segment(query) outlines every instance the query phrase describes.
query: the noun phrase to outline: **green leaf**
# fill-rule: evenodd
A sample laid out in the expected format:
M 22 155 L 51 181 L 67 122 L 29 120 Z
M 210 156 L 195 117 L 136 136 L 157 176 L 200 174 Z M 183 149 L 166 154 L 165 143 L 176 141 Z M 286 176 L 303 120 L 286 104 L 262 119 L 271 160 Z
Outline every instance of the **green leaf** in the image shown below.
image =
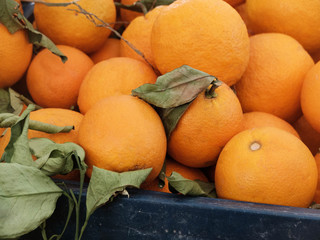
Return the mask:
M 58 174 L 66 174 L 77 168 L 78 168 L 77 163 L 74 162 L 77 157 L 80 161 L 82 166 L 87 165 L 84 163 L 85 153 L 83 148 L 76 144 L 71 142 L 60 144 L 54 142 L 49 139 L 45 138 L 34 138 L 29 140 L 29 144 L 30 148 L 32 154 L 38 158 L 35 161 L 35 166 L 41 170 L 45 175 L 52 176 Z
M 190 180 L 183 177 L 178 173 L 176 172 L 172 172 L 172 173 L 168 178 L 167 176 L 170 191 L 180 193 L 184 195 L 197 196 L 203 196 L 215 198 L 217 197 L 215 191 L 215 187 L 213 183 L 209 183 L 198 180 Z
M 162 120 L 166 135 L 168 139 L 170 138 L 171 134 L 176 127 L 180 119 L 189 106 L 190 106 L 191 102 L 184 104 L 174 108 L 167 108 L 165 109 L 161 108 L 157 109 L 157 111 L 159 115 Z
M 13 113 L 14 111 L 13 107 L 11 105 L 11 101 L 9 91 L 6 89 L 0 88 L 0 113 Z
M 217 81 L 215 77 L 206 73 L 190 67 L 191 66 L 184 65 L 181 67 L 177 68 L 172 71 L 165 74 L 157 78 L 156 84 L 145 84 L 133 90 L 132 91 L 132 95 L 141 98 L 147 102 L 157 107 L 164 108 L 171 108 L 179 106 L 192 101 L 202 92 L 211 85 L 213 81 Z
M 34 164 L 30 151 L 28 141 L 29 114 L 34 109 L 34 105 L 29 105 L 25 111 L 21 115 L 16 123 L 12 126 L 11 131 L 11 135 L 10 140 L 8 144 L 5 149 L 3 156 L 1 157 L 1 161 L 4 161 L 8 163 L 19 163 L 24 165 L 33 166 Z
M 34 44 L 35 47 L 39 48 L 44 47 L 49 49 L 53 53 L 59 56 L 63 62 L 67 61 L 67 57 L 62 53 L 50 39 L 40 32 L 34 29 L 32 23 L 29 22 L 20 11 L 17 3 L 13 0 L 0 0 L 0 22 L 3 23 L 12 34 L 21 29 L 25 29 L 28 33 L 29 41 Z
M 13 163 L 2 163 L 0 166 L 0 239 L 16 238 L 29 232 L 35 229 L 44 221 L 51 216 L 55 208 L 57 199 L 61 196 L 62 191 L 51 179 L 36 168 Z
M 86 203 L 86 219 L 84 224 L 81 230 L 80 239 L 82 235 L 90 217 L 96 209 L 110 201 L 119 193 L 126 193 L 126 187 L 132 187 L 139 188 L 140 186 L 146 179 L 152 170 L 151 168 L 120 173 L 115 172 L 106 170 L 93 166 L 93 169 L 87 192 Z

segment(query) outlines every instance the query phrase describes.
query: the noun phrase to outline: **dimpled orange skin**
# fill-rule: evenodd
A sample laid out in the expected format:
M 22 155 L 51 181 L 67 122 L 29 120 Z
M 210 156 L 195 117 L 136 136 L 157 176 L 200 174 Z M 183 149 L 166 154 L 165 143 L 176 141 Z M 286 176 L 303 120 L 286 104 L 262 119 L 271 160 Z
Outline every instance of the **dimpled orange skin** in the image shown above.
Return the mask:
M 78 99 L 78 103 L 81 113 L 85 114 L 95 103 L 104 98 L 109 96 L 126 94 L 130 95 L 132 90 L 146 83 L 156 83 L 157 76 L 150 66 L 143 62 L 135 59 L 124 57 L 119 57 L 117 58 L 113 58 L 97 63 L 87 74 L 80 87 Z
M 82 14 L 72 10 L 81 11 L 77 6 L 71 5 L 63 7 L 54 7 L 39 3 L 35 3 L 34 10 L 34 15 L 37 27 L 37 29 L 51 39 L 55 44 L 73 46 L 87 53 L 91 53 L 99 49 L 104 43 L 112 31 L 104 27 L 98 27 L 83 14 Z M 100 19 L 112 27 L 116 19 L 116 9 L 113 0 L 81 0 L 76 2 L 86 11 L 95 15 Z M 59 0 L 46 0 L 46 2 L 63 3 L 71 1 Z M 103 24 L 100 22 L 94 18 L 97 24 Z
M 58 56 L 54 54 L 48 49 L 44 49 L 37 54 L 32 60 L 27 72 L 26 83 L 29 92 L 35 102 L 42 107 L 53 108 L 64 108 L 68 109 L 76 105 L 80 86 L 87 73 L 94 65 L 93 61 L 83 52 L 76 48 L 64 45 L 56 45 L 68 58 L 68 59 L 64 64 Z
M 311 204 L 317 185 L 318 173 L 316 164 L 313 156 L 309 149 L 298 138 L 283 130 L 272 127 L 266 127 L 242 131 L 231 139 L 226 145 L 222 151 L 217 162 L 215 173 L 215 184 L 218 197 L 220 198 L 261 203 L 281 205 L 297 207 L 307 207 Z
M 28 39 L 27 34 L 23 29 L 11 34 L 4 25 L 0 23 L 0 37 L 1 41 L 0 48 L 0 88 L 10 87 L 21 79 L 28 67 L 32 57 L 32 45 Z
M 303 81 L 306 74 L 314 64 L 313 60 L 310 56 L 297 41 L 290 36 L 278 33 L 262 33 L 250 37 L 250 60 L 247 68 L 240 81 L 235 86 L 236 91 L 244 112 L 259 111 L 271 113 L 291 123 L 298 119 L 301 115 L 300 96 Z
M 160 12 L 165 6 L 160 6 L 153 9 L 144 16 L 140 16 L 131 21 L 130 23 L 123 32 L 122 37 L 126 40 L 142 53 L 149 63 L 155 68 L 155 65 L 151 48 L 151 33 L 153 24 Z M 137 53 L 121 38 L 121 43 L 120 48 L 121 56 L 126 57 L 130 57 L 138 60 L 145 61 L 142 56 Z
M 180 174 L 183 177 L 187 179 L 194 180 L 200 180 L 208 183 L 208 179 L 205 175 L 201 170 L 202 169 L 195 168 L 191 168 L 181 164 L 169 158 L 167 158 L 165 162 L 166 169 L 165 173 L 167 177 L 171 175 L 173 171 Z M 165 184 L 163 188 L 160 188 L 158 184 L 159 184 L 159 180 L 157 179 L 156 179 L 151 182 L 140 185 L 142 189 L 154 191 L 158 191 L 162 192 L 171 193 L 170 189 L 169 191 L 168 181 L 165 177 Z
M 316 131 L 320 133 L 320 103 L 319 98 L 320 94 L 320 61 L 319 61 L 310 70 L 307 74 L 304 80 L 301 93 L 301 103 L 302 111 L 305 117 L 310 124 Z
M 107 97 L 95 104 L 85 115 L 79 129 L 79 142 L 86 152 L 86 162 L 88 166 L 87 176 L 91 176 L 93 165 L 97 167 L 113 171 L 120 172 L 150 168 L 154 168 L 146 180 L 151 181 L 155 179 L 159 173 L 162 167 L 165 158 L 167 141 L 163 125 L 159 116 L 151 106 L 142 100 L 129 95 Z
M 276 127 L 282 129 L 291 133 L 297 137 L 300 138 L 299 134 L 298 133 L 291 124 L 290 124 L 284 120 L 272 114 L 264 112 L 247 112 L 249 113 L 244 113 L 243 130 L 244 130 L 261 127 Z
M 243 113 L 239 102 L 234 92 L 225 84 L 223 84 L 215 90 L 217 97 L 213 98 L 206 98 L 204 92 L 199 95 L 191 104 L 186 111 L 181 117 L 168 142 L 168 154 L 175 160 L 187 166 L 200 168 L 214 165 L 220 152 L 229 139 L 242 129 Z
M 309 0 L 305 1 L 297 0 L 282 0 L 280 4 L 278 0 L 247 0 L 246 3 L 248 15 L 248 19 L 252 28 L 255 33 L 270 32 L 277 32 L 287 34 L 299 41 L 307 51 L 312 52 L 320 48 L 320 28 L 318 27 L 320 24 L 320 1 L 316 0 Z
M 151 48 L 156 66 L 161 73 L 164 74 L 183 65 L 187 65 L 212 75 L 216 77 L 230 86 L 234 84 L 239 80 L 245 69 L 248 63 L 249 57 L 249 40 L 247 30 L 245 24 L 235 9 L 225 2 L 220 0 L 178 0 L 163 9 L 154 23 L 151 36 Z

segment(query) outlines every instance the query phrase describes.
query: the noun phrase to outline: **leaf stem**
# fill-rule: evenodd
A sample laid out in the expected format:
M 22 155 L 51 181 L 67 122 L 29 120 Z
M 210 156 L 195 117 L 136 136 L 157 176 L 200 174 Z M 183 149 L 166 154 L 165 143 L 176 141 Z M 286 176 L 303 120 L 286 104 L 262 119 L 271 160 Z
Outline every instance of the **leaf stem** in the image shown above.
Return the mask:
M 217 93 L 215 91 L 218 87 L 222 85 L 222 82 L 215 77 L 213 80 L 210 88 L 206 90 L 205 94 L 206 98 L 215 98 L 217 97 Z

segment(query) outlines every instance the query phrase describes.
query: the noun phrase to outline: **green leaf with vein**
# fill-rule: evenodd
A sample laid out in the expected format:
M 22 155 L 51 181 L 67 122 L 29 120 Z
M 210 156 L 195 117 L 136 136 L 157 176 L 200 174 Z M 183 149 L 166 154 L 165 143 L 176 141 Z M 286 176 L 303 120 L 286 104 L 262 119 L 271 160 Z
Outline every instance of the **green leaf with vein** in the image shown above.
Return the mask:
M 0 165 L 0 239 L 5 239 L 16 238 L 34 230 L 44 221 L 52 215 L 56 206 L 56 202 L 63 192 L 51 179 L 36 168 L 15 163 L 4 163 Z
M 29 144 L 31 152 L 38 159 L 35 162 L 35 166 L 41 170 L 45 175 L 52 176 L 58 174 L 67 174 L 73 170 L 79 168 L 75 160 L 78 159 L 80 160 L 82 166 L 87 166 L 84 162 L 85 154 L 83 148 L 76 144 L 71 142 L 60 144 L 54 142 L 49 139 L 45 138 L 33 138 L 29 140 Z
M 206 73 L 190 67 L 191 66 L 183 65 L 183 66 L 165 74 L 157 78 L 156 84 L 144 84 L 136 89 L 132 90 L 132 95 L 141 98 L 147 102 L 157 107 L 164 108 L 171 108 L 179 106 L 192 101 L 197 97 L 199 93 L 203 91 L 210 86 L 210 84 L 217 79 L 215 77 Z
M 127 187 L 132 187 L 139 188 L 140 186 L 145 180 L 151 172 L 152 168 L 140 170 L 131 171 L 120 173 L 115 172 L 102 169 L 93 166 L 92 176 L 91 177 L 88 188 L 86 200 L 86 209 L 87 207 L 86 220 L 81 231 L 81 235 L 82 235 L 90 217 L 96 209 L 110 201 L 118 194 L 124 192 Z
M 213 183 L 204 182 L 199 180 L 190 180 L 183 177 L 178 173 L 176 172 L 172 172 L 172 173 L 168 178 L 167 176 L 170 191 L 180 193 L 184 195 L 197 196 L 203 196 L 207 197 L 216 198 L 215 187 Z
M 63 54 L 49 38 L 40 32 L 34 29 L 32 23 L 29 22 L 20 11 L 17 3 L 13 0 L 0 0 L 0 23 L 2 23 L 6 26 L 10 33 L 14 33 L 20 29 L 24 29 L 28 32 L 29 41 L 34 44 L 35 47 L 39 48 L 44 47 L 49 49 L 53 53 L 59 56 L 63 62 L 67 61 L 67 57 Z

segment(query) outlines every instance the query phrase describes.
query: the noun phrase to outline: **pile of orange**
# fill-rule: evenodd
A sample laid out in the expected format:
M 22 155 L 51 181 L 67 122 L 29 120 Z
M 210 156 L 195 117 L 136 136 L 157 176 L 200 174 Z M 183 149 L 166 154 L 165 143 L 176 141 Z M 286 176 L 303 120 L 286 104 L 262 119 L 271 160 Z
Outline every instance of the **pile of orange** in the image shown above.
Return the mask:
M 34 9 L 34 26 L 51 39 L 68 59 L 65 63 L 46 48 L 34 53 L 24 29 L 12 34 L 0 23 L 0 88 L 23 86 L 33 102 L 44 109 L 31 113 L 31 118 L 60 125 L 66 124 L 75 126 L 75 130 L 67 134 L 44 135 L 31 131 L 28 137 L 45 136 L 60 142 L 70 141 L 80 144 L 85 150 L 89 177 L 94 166 L 120 172 L 149 168 L 153 169 L 142 188 L 168 192 L 167 183 L 165 189 L 159 189 L 157 177 L 167 157 L 167 177 L 174 171 L 189 179 L 213 180 L 219 198 L 262 203 L 301 207 L 307 207 L 314 201 L 320 203 L 318 180 L 320 137 L 320 63 L 318 58 L 320 50 L 320 2 L 315 0 L 293 0 L 289 1 L 265 0 L 177 0 L 166 6 L 160 6 L 150 9 L 147 14 L 117 8 L 113 0 L 80 0 L 75 4 L 65 7 L 51 7 L 36 2 Z M 184 65 L 187 65 L 219 79 L 223 83 L 210 92 L 210 87 L 195 98 L 181 117 L 170 137 L 166 136 L 163 122 L 155 109 L 145 101 L 131 95 L 131 91 L 144 84 L 155 84 L 158 78 Z M 11 136 L 8 130 L 0 142 L 1 154 Z M 132 5 L 137 1 L 123 0 L 121 4 Z M 45 0 L 49 2 L 66 2 L 62 0 Z

